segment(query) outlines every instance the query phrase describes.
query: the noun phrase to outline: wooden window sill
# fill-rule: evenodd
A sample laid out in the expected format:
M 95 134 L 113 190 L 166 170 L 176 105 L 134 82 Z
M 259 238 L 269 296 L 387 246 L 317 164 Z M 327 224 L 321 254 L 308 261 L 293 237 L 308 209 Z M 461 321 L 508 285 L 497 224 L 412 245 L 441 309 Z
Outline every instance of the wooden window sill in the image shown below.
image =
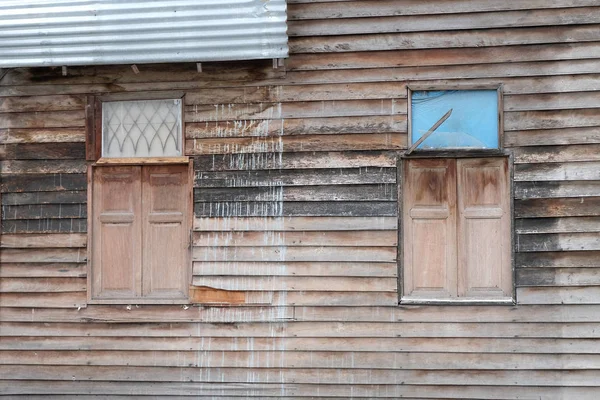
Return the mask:
M 123 158 L 101 158 L 96 161 L 96 165 L 142 165 L 165 164 L 185 164 L 189 162 L 189 156 L 183 156 L 181 157 L 155 157 Z

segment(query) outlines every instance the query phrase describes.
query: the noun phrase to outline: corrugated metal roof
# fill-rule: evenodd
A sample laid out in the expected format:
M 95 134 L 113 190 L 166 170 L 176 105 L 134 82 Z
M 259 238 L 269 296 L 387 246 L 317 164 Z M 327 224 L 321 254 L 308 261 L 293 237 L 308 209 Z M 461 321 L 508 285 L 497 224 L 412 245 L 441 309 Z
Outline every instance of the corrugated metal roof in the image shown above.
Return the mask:
M 288 53 L 286 27 L 286 4 L 285 0 L 105 0 L 1 0 L 0 5 L 0 67 L 51 66 L 145 63 L 220 61 L 230 60 L 284 58 Z

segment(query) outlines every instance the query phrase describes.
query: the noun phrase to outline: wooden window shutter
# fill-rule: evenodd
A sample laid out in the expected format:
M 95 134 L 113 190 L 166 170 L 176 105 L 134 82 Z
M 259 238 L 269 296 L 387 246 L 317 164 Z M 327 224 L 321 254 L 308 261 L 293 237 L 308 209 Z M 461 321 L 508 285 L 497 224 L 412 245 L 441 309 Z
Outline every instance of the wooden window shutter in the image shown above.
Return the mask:
M 405 161 L 404 203 L 403 210 L 404 236 L 404 296 L 411 298 L 453 298 L 457 296 L 456 217 L 456 161 L 452 159 L 415 159 Z
M 141 221 L 141 167 L 131 166 L 93 168 L 92 233 L 93 237 L 92 262 L 92 297 L 99 299 L 110 299 L 131 298 L 139 296 L 139 287 L 141 280 Z
M 188 165 L 171 165 L 167 166 L 143 166 L 142 181 L 143 200 L 142 200 L 144 221 L 143 226 L 143 296 L 159 298 L 180 298 L 187 296 L 188 284 L 188 256 L 189 250 L 188 201 L 191 191 L 188 176 Z
M 458 235 L 458 258 L 459 266 L 458 293 L 460 297 L 479 298 L 512 297 L 512 278 L 511 259 L 508 163 L 506 158 L 483 158 L 481 159 L 457 159 L 458 221 L 457 229 Z

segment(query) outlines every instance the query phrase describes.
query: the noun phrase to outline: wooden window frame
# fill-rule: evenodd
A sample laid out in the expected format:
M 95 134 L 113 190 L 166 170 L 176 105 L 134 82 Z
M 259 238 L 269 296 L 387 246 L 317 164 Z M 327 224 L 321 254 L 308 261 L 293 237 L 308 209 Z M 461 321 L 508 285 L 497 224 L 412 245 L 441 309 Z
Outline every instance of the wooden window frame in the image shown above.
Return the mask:
M 86 120 L 86 160 L 98 164 L 118 164 L 129 165 L 152 164 L 179 163 L 187 163 L 190 158 L 186 155 L 185 142 L 185 122 L 184 113 L 185 109 L 184 92 L 173 92 L 139 93 L 135 93 L 128 93 L 97 96 L 91 95 L 87 96 L 87 101 L 85 110 Z M 121 158 L 110 158 L 102 157 L 102 103 L 106 102 L 125 101 L 162 100 L 168 100 L 171 99 L 180 99 L 182 108 L 182 118 L 181 122 L 182 130 L 182 156 L 176 157 L 143 157 Z
M 193 158 L 186 155 L 185 142 L 185 105 L 183 92 L 161 92 L 157 93 L 131 93 L 97 96 L 91 95 L 87 96 L 87 102 L 85 111 L 86 119 L 87 202 L 87 304 L 190 304 L 189 289 L 193 278 L 192 259 L 192 238 L 194 215 L 193 193 L 194 175 Z M 128 165 L 134 166 L 157 165 L 175 165 L 173 164 L 187 165 L 188 173 L 187 177 L 190 189 L 186 195 L 187 206 L 188 210 L 186 220 L 189 231 L 187 245 L 188 250 L 185 256 L 186 274 L 187 281 L 185 295 L 180 298 L 165 299 L 144 297 L 135 298 L 111 299 L 99 299 L 93 297 L 93 279 L 92 266 L 94 245 L 93 232 L 93 212 L 94 202 L 93 198 L 94 184 L 93 174 L 95 169 L 109 166 Z M 182 103 L 182 152 L 183 156 L 177 157 L 148 157 L 126 158 L 102 158 L 102 102 L 117 101 L 161 100 L 163 99 L 180 99 Z
M 498 149 L 463 149 L 419 150 L 407 155 L 405 151 L 399 154 L 397 161 L 398 203 L 399 214 L 398 233 L 398 301 L 398 305 L 488 305 L 513 306 L 517 304 L 515 259 L 514 203 L 514 156 L 512 152 L 504 148 L 503 93 L 503 84 L 481 85 L 433 85 L 421 84 L 419 85 L 408 85 L 407 90 L 408 121 L 407 128 L 407 148 L 410 147 L 411 137 L 412 92 L 424 90 L 429 91 L 460 90 L 496 90 L 498 94 L 498 137 L 499 145 Z M 486 298 L 476 299 L 472 298 L 438 299 L 409 299 L 405 298 L 404 278 L 405 274 L 404 255 L 405 250 L 404 233 L 405 229 L 403 216 L 404 208 L 404 198 L 403 194 L 405 177 L 405 160 L 416 159 L 431 159 L 442 158 L 446 159 L 479 158 L 486 158 L 489 157 L 503 157 L 507 159 L 508 167 L 508 188 L 510 260 L 512 290 L 510 299 L 500 299 Z

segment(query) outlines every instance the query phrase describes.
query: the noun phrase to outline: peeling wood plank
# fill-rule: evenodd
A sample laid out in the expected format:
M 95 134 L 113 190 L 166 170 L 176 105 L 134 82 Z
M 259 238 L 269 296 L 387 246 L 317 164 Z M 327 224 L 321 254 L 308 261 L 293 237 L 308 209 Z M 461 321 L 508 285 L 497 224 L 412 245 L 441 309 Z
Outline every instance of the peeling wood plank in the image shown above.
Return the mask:
M 514 221 L 515 228 L 515 232 L 521 235 L 526 234 L 555 233 L 590 232 L 600 232 L 600 217 L 563 217 L 561 218 L 546 218 L 524 219 L 518 219 Z
M 518 268 L 569 268 L 573 267 L 580 268 L 596 268 L 600 267 L 600 251 L 576 251 L 572 252 L 559 252 L 515 253 L 515 263 Z
M 582 197 L 580 198 L 535 199 L 527 200 L 515 200 L 514 204 L 515 216 L 517 218 L 556 217 L 600 216 L 600 197 Z
M 0 277 L 36 278 L 71 277 L 87 277 L 87 268 L 86 264 L 68 263 L 3 263 L 0 269 Z
M 516 284 L 519 286 L 560 286 L 564 287 L 575 286 L 600 286 L 600 268 L 528 268 L 524 269 L 517 269 L 516 274 Z
M 0 293 L 28 293 L 32 292 L 39 293 L 46 293 L 69 292 L 86 291 L 86 279 L 77 277 L 54 277 L 50 278 L 0 278 Z
M 600 250 L 600 233 L 560 233 L 536 234 L 518 235 L 517 240 L 517 251 L 522 252 L 564 251 L 572 251 L 583 250 L 587 251 Z
M 87 241 L 87 235 L 76 233 L 71 234 L 25 234 L 17 235 L 5 234 L 0 237 L 0 247 L 5 248 L 40 248 L 63 247 L 75 248 L 82 247 L 86 247 Z
M 5 174 L 28 174 L 51 173 L 86 173 L 86 166 L 84 160 L 10 160 L 8 161 L 0 161 L 0 170 Z
M 505 132 L 504 138 L 505 146 L 509 147 L 522 146 L 558 145 L 594 144 L 600 143 L 600 127 L 597 126 L 593 127 L 585 127 L 558 129 L 548 129 L 520 131 Z
M 553 163 L 529 164 L 519 164 L 515 166 L 514 177 L 514 181 L 557 181 L 580 180 L 600 180 L 600 162 L 592 161 L 588 162 L 575 162 Z
M 80 143 L 85 142 L 85 129 L 81 128 L 64 128 L 24 129 L 4 128 L 0 128 L 0 142 L 6 144 L 31 143 Z
M 86 261 L 87 257 L 86 249 L 74 248 L 50 248 L 18 249 L 13 248 L 9 249 L 3 249 L 0 256 L 0 263 L 28 263 L 32 262 L 53 263 L 81 263 Z
M 193 232 L 193 246 L 215 246 L 248 247 L 269 245 L 282 246 L 348 246 L 352 247 L 359 246 L 396 246 L 398 242 L 396 230 L 382 230 L 370 231 L 311 231 L 273 232 L 269 231 L 261 232 Z
M 203 262 L 193 262 L 193 274 L 200 276 L 218 276 L 227 275 L 250 276 L 309 276 L 313 277 L 328 276 L 339 276 L 352 277 L 356 276 L 375 277 L 389 277 L 396 276 L 398 268 L 396 263 L 378 263 L 370 262 L 366 263 L 354 262 L 242 262 Z
M 547 146 L 515 148 L 513 152 L 516 164 L 537 163 L 549 163 L 595 161 L 600 161 L 600 144 L 590 144 L 586 145 Z M 600 107 L 600 97 L 598 103 Z
M 390 292 L 397 293 L 397 278 L 393 276 L 391 277 L 347 277 L 343 276 L 331 277 L 326 277 L 322 276 L 317 279 L 313 277 L 281 276 L 262 276 L 258 277 L 254 276 L 193 276 L 193 283 L 195 286 L 215 288 L 226 291 L 267 291 L 271 290 L 276 291 L 316 291 L 339 292 Z

